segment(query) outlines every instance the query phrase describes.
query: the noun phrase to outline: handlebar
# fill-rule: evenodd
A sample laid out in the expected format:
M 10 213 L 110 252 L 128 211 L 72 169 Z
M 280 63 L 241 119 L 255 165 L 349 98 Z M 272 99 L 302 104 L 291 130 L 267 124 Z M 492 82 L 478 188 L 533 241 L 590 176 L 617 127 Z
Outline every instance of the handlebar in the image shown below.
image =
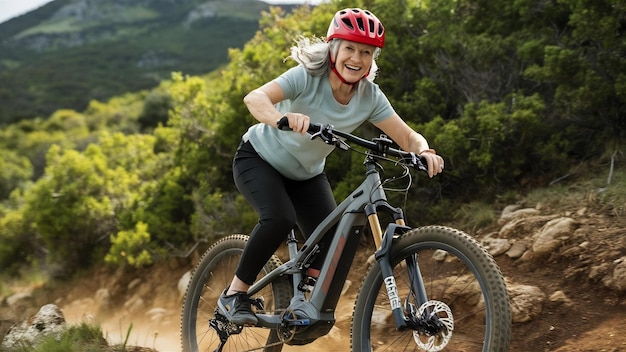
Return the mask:
M 311 136 L 311 140 L 320 138 L 324 143 L 338 147 L 344 150 L 349 149 L 349 145 L 340 138 L 342 138 L 350 142 L 370 150 L 376 156 L 385 156 L 390 155 L 398 158 L 406 165 L 421 171 L 429 172 L 424 158 L 412 152 L 408 152 L 398 149 L 390 147 L 393 143 L 387 136 L 383 135 L 370 141 L 349 133 L 344 132 L 337 130 L 331 124 L 310 123 L 307 131 Z M 289 122 L 285 115 L 277 123 L 277 127 L 281 130 L 288 131 L 292 130 L 288 126 Z

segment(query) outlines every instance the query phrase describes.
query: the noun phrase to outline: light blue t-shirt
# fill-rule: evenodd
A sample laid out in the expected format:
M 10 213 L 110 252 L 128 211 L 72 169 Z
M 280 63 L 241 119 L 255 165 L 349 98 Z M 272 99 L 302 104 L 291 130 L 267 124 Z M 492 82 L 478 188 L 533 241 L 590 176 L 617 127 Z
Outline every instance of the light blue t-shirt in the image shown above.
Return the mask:
M 352 132 L 366 120 L 375 124 L 393 115 L 394 111 L 388 100 L 377 85 L 365 79 L 359 82 L 355 94 L 347 105 L 339 104 L 333 96 L 328 75 L 314 76 L 307 73 L 303 66 L 299 65 L 290 69 L 274 80 L 282 89 L 286 99 L 275 107 L 280 111 L 301 113 L 309 116 L 312 123 L 330 124 L 342 132 Z M 249 140 L 259 155 L 283 175 L 288 178 L 296 180 L 304 180 L 309 179 L 323 172 L 326 158 L 334 148 L 318 139 L 312 141 L 309 134 L 302 135 L 291 131 L 283 131 L 263 123 L 259 123 L 250 127 L 243 137 L 244 140 Z

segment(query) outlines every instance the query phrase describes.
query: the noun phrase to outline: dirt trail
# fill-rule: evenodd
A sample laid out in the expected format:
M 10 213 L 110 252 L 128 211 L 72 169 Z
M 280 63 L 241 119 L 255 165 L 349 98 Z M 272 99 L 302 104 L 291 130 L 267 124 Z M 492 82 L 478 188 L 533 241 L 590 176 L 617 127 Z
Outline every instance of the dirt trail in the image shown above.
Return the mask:
M 129 333 L 127 345 L 142 346 L 152 348 L 160 352 L 171 352 L 180 351 L 180 311 L 183 299 L 178 295 L 177 282 L 185 272 L 193 267 L 189 264 L 171 264 L 166 266 L 158 266 L 122 275 L 103 271 L 91 278 L 91 284 L 85 286 L 77 285 L 61 295 L 63 304 L 59 304 L 69 324 L 77 324 L 83 321 L 94 321 L 97 314 L 102 317 L 96 321 L 100 324 L 104 335 L 111 344 L 121 344 Z M 358 286 L 350 285 L 341 300 L 336 311 L 337 322 L 329 334 L 304 347 L 285 346 L 282 351 L 349 351 L 350 320 Z M 144 279 L 133 290 L 136 294 L 124 296 L 125 302 L 120 299 L 113 299 L 114 305 L 119 308 L 103 317 L 103 312 L 94 312 L 95 303 L 93 298 L 95 282 L 119 282 L 112 286 L 120 287 L 127 282 L 133 282 L 137 274 L 143 275 Z M 151 301 L 145 299 L 143 308 L 133 313 L 129 311 L 138 294 L 144 297 L 147 292 L 153 292 Z M 362 265 L 365 259 L 361 259 L 353 265 Z M 159 312 L 149 315 L 150 310 Z
M 588 352 L 595 351 L 618 352 L 626 350 L 626 301 L 623 293 L 606 288 L 602 283 L 589 278 L 589 267 L 602 263 L 610 263 L 626 255 L 626 220 L 588 213 L 583 221 L 594 226 L 587 233 L 590 245 L 583 250 L 574 242 L 565 244 L 547 260 L 537 263 L 514 260 L 502 255 L 495 258 L 506 277 L 515 282 L 536 286 L 548 294 L 561 290 L 570 300 L 569 304 L 545 301 L 540 315 L 527 323 L 514 324 L 511 351 L 528 352 Z M 127 345 L 144 346 L 162 352 L 175 352 L 180 350 L 179 337 L 181 298 L 177 288 L 178 280 L 193 266 L 194 260 L 173 260 L 167 263 L 143 269 L 113 271 L 105 269 L 95 270 L 70 283 L 49 285 L 35 290 L 29 306 L 21 306 L 8 310 L 5 304 L 0 307 L 1 319 L 22 319 L 35 312 L 44 304 L 57 303 L 70 325 L 90 320 L 99 323 L 107 339 L 114 344 L 122 343 L 128 335 Z M 336 314 L 337 322 L 330 334 L 307 346 L 284 348 L 285 352 L 296 351 L 349 351 L 350 321 L 353 303 L 363 274 L 363 270 L 351 270 L 349 278 L 351 284 L 346 293 L 340 300 Z M 359 252 L 352 268 L 362 268 L 369 252 Z M 93 311 L 107 301 L 108 311 Z
M 541 316 L 525 324 L 514 324 L 511 351 L 528 352 L 554 351 L 559 352 L 615 352 L 626 351 L 626 306 L 623 298 L 616 292 L 602 289 L 601 285 L 582 280 L 566 280 L 563 275 L 569 268 L 567 262 L 557 262 L 541 267 L 526 267 L 502 255 L 496 259 L 506 276 L 516 281 L 540 287 L 547 292 L 562 290 L 573 302 L 568 306 L 559 303 L 545 302 Z M 156 322 L 141 314 L 119 313 L 125 311 L 123 306 L 106 320 L 101 322 L 107 338 L 114 343 L 122 342 L 132 322 L 133 326 L 128 344 L 153 348 L 161 352 L 174 352 L 180 350 L 179 320 L 180 306 L 176 284 L 186 268 L 182 266 L 174 271 L 170 267 L 152 268 L 146 273 L 145 289 L 154 292 L 154 300 L 147 306 L 164 308 L 166 312 Z M 342 352 L 349 351 L 350 322 L 353 304 L 357 293 L 361 271 L 353 270 L 350 278 L 351 284 L 346 293 L 340 300 L 336 314 L 337 321 L 330 334 L 309 345 L 301 347 L 289 346 L 284 348 L 284 352 L 307 351 Z M 90 312 L 66 305 L 63 309 L 69 322 L 79 322 Z M 71 295 L 89 297 L 94 291 L 74 288 Z M 364 265 L 363 256 L 355 265 Z M 103 274 L 102 281 L 111 280 Z

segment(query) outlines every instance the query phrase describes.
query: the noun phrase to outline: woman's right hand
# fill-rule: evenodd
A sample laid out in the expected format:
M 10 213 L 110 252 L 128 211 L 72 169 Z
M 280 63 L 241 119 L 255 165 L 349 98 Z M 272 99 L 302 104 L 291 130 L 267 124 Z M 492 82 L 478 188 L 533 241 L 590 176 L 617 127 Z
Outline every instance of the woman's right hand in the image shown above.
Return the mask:
M 288 112 L 283 116 L 286 116 L 289 122 L 289 126 L 292 131 L 299 133 L 303 135 L 308 131 L 310 120 L 309 116 L 303 114 L 297 113 Z

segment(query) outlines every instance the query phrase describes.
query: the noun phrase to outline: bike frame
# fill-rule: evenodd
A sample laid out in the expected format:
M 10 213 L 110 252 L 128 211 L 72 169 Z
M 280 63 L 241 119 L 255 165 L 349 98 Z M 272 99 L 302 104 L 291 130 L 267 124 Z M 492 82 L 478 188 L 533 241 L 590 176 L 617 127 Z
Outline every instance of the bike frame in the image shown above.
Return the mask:
M 293 231 L 288 235 L 289 260 L 262 278 L 249 288 L 248 294 L 252 296 L 273 281 L 285 275 L 291 275 L 295 295 L 286 311 L 293 313 L 288 320 L 290 326 L 307 326 L 305 338 L 315 338 L 325 335 L 332 327 L 335 320 L 334 313 L 362 234 L 368 221 L 377 250 L 374 256 L 380 265 L 397 328 L 403 331 L 407 326 L 407 320 L 403 311 L 389 259 L 393 237 L 409 230 L 404 224 L 403 210 L 391 206 L 388 202 L 374 155 L 368 153 L 365 162 L 365 180 L 322 221 L 299 249 Z M 319 247 L 317 245 L 321 240 L 335 225 L 336 227 L 317 281 L 308 300 L 298 288 L 304 271 Z M 416 259 L 407 259 L 407 265 L 414 291 L 418 293 L 418 304 L 425 303 L 427 299 Z M 257 314 L 259 327 L 276 328 L 284 326 L 285 321 L 283 316 L 268 314 Z M 396 223 L 390 223 L 383 235 L 378 216 L 378 211 L 389 213 Z
M 450 345 L 454 350 L 483 346 L 483 351 L 509 351 L 511 330 L 511 312 L 505 280 L 495 261 L 476 239 L 459 230 L 443 226 L 428 226 L 412 229 L 405 225 L 403 210 L 390 205 L 386 196 L 388 182 L 408 177 L 407 189 L 411 186 L 409 169 L 427 171 L 424 159 L 412 153 L 392 148 L 392 142 L 384 135 L 370 141 L 335 129 L 331 125 L 309 124 L 310 137 L 347 151 L 355 144 L 366 149 L 362 183 L 327 216 L 304 242 L 297 242 L 294 230 L 286 234 L 289 258 L 284 265 L 274 256 L 264 267 L 263 275 L 248 290 L 250 304 L 257 308 L 257 325 L 249 328 L 229 321 L 223 308 L 212 303 L 219 288 L 223 287 L 236 260 L 246 248 L 244 235 L 228 236 L 208 249 L 196 267 L 187 290 L 181 320 L 181 336 L 184 351 L 197 351 L 200 346 L 216 346 L 216 351 L 245 348 L 279 351 L 285 345 L 305 345 L 328 333 L 335 323 L 335 311 L 364 232 L 369 230 L 374 240 L 373 256 L 376 261 L 363 277 L 353 312 L 351 342 L 353 351 L 373 350 L 383 344 L 395 350 L 440 350 L 447 347 L 454 333 L 462 336 Z M 310 283 L 306 272 L 319 254 L 322 241 L 326 247 L 317 281 L 309 293 Z M 381 160 L 391 162 L 405 170 L 402 175 L 386 177 L 380 164 Z M 276 126 L 283 130 L 289 122 L 283 117 Z M 429 280 L 426 286 L 417 259 L 421 264 Z M 478 285 L 483 299 L 476 301 Z M 270 301 L 264 302 L 262 295 L 266 290 Z M 439 251 L 445 252 L 445 258 L 435 254 Z M 384 234 L 380 222 L 386 225 Z M 379 297 L 386 290 L 387 296 Z

